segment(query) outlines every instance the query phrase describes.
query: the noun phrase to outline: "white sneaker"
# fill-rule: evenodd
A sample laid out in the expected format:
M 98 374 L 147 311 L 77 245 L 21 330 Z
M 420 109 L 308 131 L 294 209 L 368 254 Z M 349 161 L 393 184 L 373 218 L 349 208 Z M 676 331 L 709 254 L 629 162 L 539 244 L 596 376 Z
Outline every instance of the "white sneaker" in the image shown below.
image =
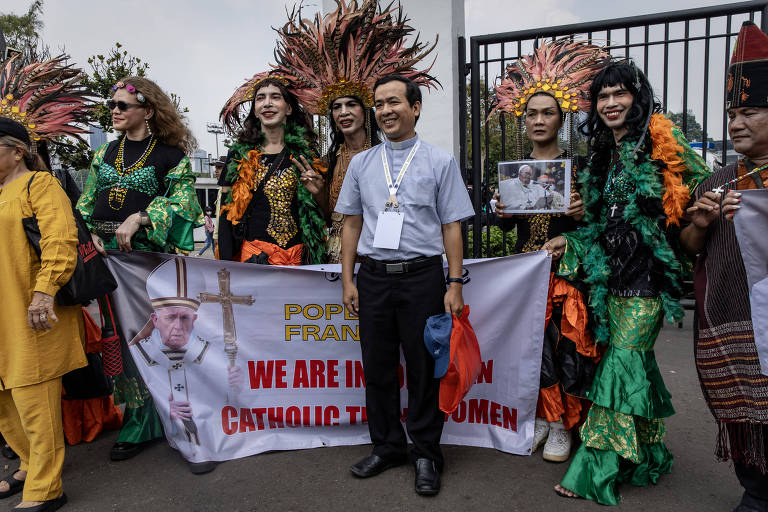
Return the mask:
M 549 423 L 549 434 L 543 452 L 543 459 L 552 462 L 564 462 L 569 458 L 571 450 L 571 432 L 564 428 L 562 421 Z
M 533 445 L 531 453 L 536 452 L 539 448 L 546 441 L 550 431 L 550 424 L 544 418 L 540 418 L 536 417 L 535 420 L 535 424 Z

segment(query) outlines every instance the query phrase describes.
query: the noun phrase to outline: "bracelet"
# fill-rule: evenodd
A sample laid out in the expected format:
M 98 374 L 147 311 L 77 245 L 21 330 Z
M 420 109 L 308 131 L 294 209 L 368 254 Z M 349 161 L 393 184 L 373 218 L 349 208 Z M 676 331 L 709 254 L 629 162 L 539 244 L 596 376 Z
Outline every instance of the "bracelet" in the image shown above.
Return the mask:
M 446 278 L 446 284 L 457 283 L 464 284 L 464 279 L 462 278 L 454 278 L 448 277 L 450 278 Z

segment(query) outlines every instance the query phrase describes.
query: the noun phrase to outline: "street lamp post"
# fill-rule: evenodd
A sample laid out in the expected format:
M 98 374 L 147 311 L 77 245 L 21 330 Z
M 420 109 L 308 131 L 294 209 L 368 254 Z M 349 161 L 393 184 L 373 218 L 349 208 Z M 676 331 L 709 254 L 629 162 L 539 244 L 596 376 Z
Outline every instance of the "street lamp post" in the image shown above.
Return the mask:
M 216 150 L 217 160 L 219 156 L 218 135 L 224 133 L 224 129 L 222 124 L 213 122 L 214 123 L 208 122 L 210 123 L 206 123 L 207 131 L 208 133 L 212 133 L 215 135 L 216 145 Z

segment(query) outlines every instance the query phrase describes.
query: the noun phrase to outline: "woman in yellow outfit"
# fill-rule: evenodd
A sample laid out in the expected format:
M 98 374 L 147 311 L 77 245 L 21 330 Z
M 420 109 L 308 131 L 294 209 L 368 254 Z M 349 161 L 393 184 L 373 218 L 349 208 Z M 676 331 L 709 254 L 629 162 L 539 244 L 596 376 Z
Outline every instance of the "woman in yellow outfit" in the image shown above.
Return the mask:
M 28 188 L 32 172 L 46 169 L 39 157 L 30 153 L 31 139 L 26 126 L 6 117 L 0 117 L 0 231 L 4 234 L 0 250 L 0 267 L 5 272 L 0 284 L 3 305 L 0 312 L 0 431 L 20 459 L 20 468 L 0 480 L 0 498 L 7 498 L 23 490 L 23 501 L 15 509 L 36 512 L 58 510 L 66 501 L 61 478 L 65 450 L 61 413 L 62 374 L 86 365 L 82 341 L 82 314 L 80 306 L 63 307 L 55 303 L 54 295 L 70 279 L 77 261 L 77 231 L 69 199 L 56 178 L 47 172 L 36 173 Z M 39 259 L 26 237 L 21 218 L 36 216 L 41 234 Z

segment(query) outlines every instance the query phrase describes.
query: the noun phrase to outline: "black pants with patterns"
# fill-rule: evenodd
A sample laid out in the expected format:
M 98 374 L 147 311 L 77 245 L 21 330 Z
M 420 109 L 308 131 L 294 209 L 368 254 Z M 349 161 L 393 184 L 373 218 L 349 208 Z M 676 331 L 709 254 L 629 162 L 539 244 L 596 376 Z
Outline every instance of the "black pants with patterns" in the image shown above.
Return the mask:
M 398 373 L 401 345 L 406 363 L 405 373 L 408 396 L 406 428 L 413 445 L 411 459 L 426 458 L 434 461 L 438 469 L 442 470 L 443 462 L 440 441 L 445 415 L 439 409 L 439 379 L 434 379 L 434 360 L 424 345 L 424 329 L 427 317 L 444 312 L 445 277 L 440 263 L 408 273 L 390 274 L 378 273 L 363 262 L 358 273 L 357 284 L 359 296 L 359 319 L 361 346 L 366 385 L 366 402 L 368 426 L 373 445 L 373 453 L 385 459 L 404 458 L 407 452 L 407 440 L 400 421 L 400 387 Z

